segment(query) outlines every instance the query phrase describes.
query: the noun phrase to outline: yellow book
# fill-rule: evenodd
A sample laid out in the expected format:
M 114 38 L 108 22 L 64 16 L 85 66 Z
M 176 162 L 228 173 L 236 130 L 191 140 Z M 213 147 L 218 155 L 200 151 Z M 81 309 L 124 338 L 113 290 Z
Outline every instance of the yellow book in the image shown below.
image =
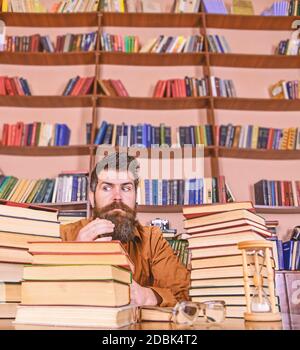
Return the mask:
M 43 180 L 38 180 L 34 187 L 33 188 L 26 201 L 26 203 L 32 203 L 32 201 L 34 198 L 34 197 L 38 191 L 41 187 L 42 183 L 43 185 Z
M 253 5 L 251 0 L 233 0 L 232 5 L 232 14 L 241 15 L 254 15 L 254 10 Z
M 8 0 L 2 0 L 2 12 L 8 12 Z
M 17 181 L 12 189 L 6 199 L 11 201 L 15 201 L 14 200 L 13 198 L 15 197 L 16 191 L 18 191 L 19 187 L 21 184 L 22 180 L 21 179 L 17 179 L 19 180 Z
M 20 200 L 20 204 L 21 203 L 25 202 L 28 196 L 32 190 L 37 181 L 38 180 L 30 180 L 30 182 L 29 182 L 25 191 Z
M 288 128 L 284 128 L 283 131 L 283 136 L 281 140 L 281 142 L 280 149 L 285 150 L 287 150 L 288 142 L 288 136 L 289 130 Z
M 22 179 L 18 187 L 11 198 L 11 201 L 18 202 L 18 198 L 20 197 L 20 192 L 21 194 L 24 188 L 24 186 L 27 180 L 26 179 Z
M 259 127 L 257 126 L 253 126 L 252 133 L 251 148 L 252 148 L 256 149 L 257 147 L 258 139 Z
M 200 139 L 200 135 L 199 126 L 195 126 L 194 128 L 195 134 L 196 144 L 201 144 Z
M 284 99 L 284 91 L 283 86 L 284 80 L 281 80 L 275 84 L 271 85 L 269 89 L 270 97 L 276 99 Z
M 16 202 L 20 202 L 23 196 L 27 189 L 29 184 L 31 181 L 27 179 L 25 179 L 21 189 L 20 190 L 19 194 L 17 195 L 15 200 Z
M 124 0 L 119 0 L 119 8 L 121 13 L 124 13 L 125 11 L 125 7 Z
M 294 150 L 295 148 L 296 136 L 297 132 L 297 128 L 289 128 L 288 134 L 287 149 L 290 150 Z
M 116 135 L 117 137 L 116 132 L 117 127 L 115 123 L 113 126 L 112 137 L 112 143 L 111 143 L 114 147 L 116 144 Z

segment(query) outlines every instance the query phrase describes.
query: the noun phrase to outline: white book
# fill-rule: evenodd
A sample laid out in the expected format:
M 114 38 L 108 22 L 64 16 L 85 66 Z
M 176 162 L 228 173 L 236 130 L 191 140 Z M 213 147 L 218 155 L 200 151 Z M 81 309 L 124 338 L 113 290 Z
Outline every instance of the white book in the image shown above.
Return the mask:
M 296 145 L 296 149 L 299 150 L 300 148 L 300 126 L 298 129 L 297 127 L 297 132 Z
M 205 196 L 206 202 L 204 203 L 211 204 L 212 204 L 212 178 L 205 178 L 206 185 L 206 189 Z
M 69 48 L 71 40 L 71 34 L 69 33 L 68 32 L 65 36 L 64 46 L 63 48 L 63 52 L 69 52 Z
M 155 50 L 156 53 L 159 53 L 161 50 L 163 46 L 167 41 L 168 40 L 168 36 L 164 36 L 157 48 Z
M 142 5 L 142 9 L 144 13 L 160 13 L 162 12 L 161 5 L 161 1 L 159 0 L 143 0 L 141 1 Z
M 185 188 L 184 195 L 184 204 L 187 205 L 189 204 L 189 187 L 190 183 L 188 179 L 187 180 L 186 178 L 185 183 L 184 190 Z
M 12 196 L 13 197 L 15 190 L 19 184 L 20 184 L 22 180 L 20 179 L 18 179 L 13 188 L 10 192 L 7 198 L 7 200 L 11 200 Z
M 225 37 L 223 36 L 225 35 L 220 35 L 219 38 L 226 53 L 230 53 L 232 52 L 230 47 Z
M 159 179 L 158 182 L 158 205 L 162 205 L 162 179 Z
M 29 195 L 33 188 L 36 183 L 36 180 L 30 180 L 30 182 L 28 183 L 26 191 L 25 191 L 20 200 L 20 203 L 24 203 Z
M 142 46 L 139 52 L 144 53 L 151 52 L 151 51 L 157 42 L 158 39 L 157 38 L 153 38 L 149 40 L 148 40 L 144 46 Z
M 215 78 L 214 76 L 210 76 L 211 85 L 212 91 L 212 95 L 216 97 L 217 95 L 216 85 L 215 82 Z
M 56 203 L 57 202 L 56 200 L 58 191 L 59 177 L 56 177 L 55 179 L 55 183 L 54 187 L 51 201 L 52 203 Z

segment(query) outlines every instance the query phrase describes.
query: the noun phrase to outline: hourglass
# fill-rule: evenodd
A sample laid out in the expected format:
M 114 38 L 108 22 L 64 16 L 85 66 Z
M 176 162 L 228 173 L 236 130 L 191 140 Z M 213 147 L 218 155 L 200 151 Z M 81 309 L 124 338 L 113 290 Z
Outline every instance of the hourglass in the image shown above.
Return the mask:
M 243 315 L 246 321 L 281 321 L 281 316 L 276 306 L 276 300 L 274 274 L 274 270 L 272 266 L 272 243 L 267 241 L 257 241 L 247 241 L 238 243 L 238 247 L 242 252 L 243 266 L 244 284 L 246 299 L 246 313 Z M 265 274 L 267 277 L 267 287 L 265 286 L 264 279 Z M 250 285 L 254 286 L 254 288 L 250 289 Z

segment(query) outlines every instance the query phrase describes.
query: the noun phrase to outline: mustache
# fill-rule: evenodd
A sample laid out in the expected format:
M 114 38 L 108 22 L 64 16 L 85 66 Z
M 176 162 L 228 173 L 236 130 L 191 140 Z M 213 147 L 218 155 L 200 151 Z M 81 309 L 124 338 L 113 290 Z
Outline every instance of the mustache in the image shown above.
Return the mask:
M 115 209 L 119 209 L 123 210 L 126 214 L 126 216 L 133 217 L 137 216 L 136 215 L 136 211 L 128 206 L 122 202 L 113 202 L 97 210 L 97 214 L 102 216 Z M 116 213 L 114 214 L 118 214 L 120 213 Z

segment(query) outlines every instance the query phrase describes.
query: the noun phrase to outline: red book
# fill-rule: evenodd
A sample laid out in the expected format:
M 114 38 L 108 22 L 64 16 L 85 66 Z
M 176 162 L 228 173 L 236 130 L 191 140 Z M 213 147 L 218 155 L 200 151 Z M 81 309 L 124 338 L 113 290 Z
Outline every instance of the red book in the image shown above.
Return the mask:
M 163 98 L 165 95 L 167 82 L 168 81 L 164 80 L 159 88 L 158 92 L 158 96 L 159 98 Z
M 24 130 L 24 123 L 22 122 L 17 122 L 16 129 L 15 145 L 17 146 L 21 146 L 21 143 Z
M 2 76 L 0 78 L 0 95 L 2 96 L 6 95 L 5 79 L 8 77 Z
M 154 88 L 153 95 L 153 97 L 159 97 L 157 95 L 157 91 L 160 84 L 161 84 L 161 80 L 159 80 L 156 84 Z
M 85 78 L 84 82 L 79 92 L 78 91 L 78 95 L 87 95 L 90 90 L 92 86 L 94 81 L 94 77 L 88 77 L 86 78 Z
M 284 182 L 283 181 L 279 181 L 281 195 L 282 201 L 282 206 L 285 206 L 286 200 L 284 185 Z
M 11 81 L 9 77 L 5 77 L 5 82 L 6 94 L 10 96 L 13 96 L 14 94 L 13 88 L 11 84 Z
M 19 95 L 15 80 L 15 79 L 19 79 L 17 77 L 8 78 L 10 79 L 11 86 L 13 91 L 13 94 L 14 96 Z
M 290 206 L 290 204 L 291 206 L 290 201 L 289 186 L 288 181 L 283 181 L 284 185 L 285 200 L 284 205 L 286 206 Z
M 176 97 L 175 82 L 174 80 L 171 80 L 171 89 L 172 97 L 175 98 Z
M 129 97 L 128 91 L 126 89 L 124 85 L 121 81 L 122 80 L 116 80 L 116 83 L 119 87 L 122 92 L 122 96 Z
M 274 128 L 270 128 L 269 134 L 268 136 L 267 149 L 272 149 L 272 146 L 274 134 Z
M 110 84 L 114 90 L 117 96 L 120 96 L 118 97 L 122 96 L 122 89 L 121 91 L 118 85 L 117 85 L 115 80 L 111 79 L 109 80 Z
M 218 179 L 218 185 L 219 201 L 221 203 L 225 203 L 227 202 L 226 197 L 226 189 L 225 176 L 219 176 Z
M 7 145 L 8 141 L 8 128 L 9 126 L 6 122 L 3 126 L 2 135 L 2 145 L 5 146 Z
M 25 92 L 24 91 L 19 78 L 15 77 L 14 79 L 13 77 L 15 85 L 17 90 L 17 94 L 21 96 L 25 96 Z
M 77 96 L 79 95 L 79 91 L 80 91 L 84 83 L 86 78 L 81 77 L 75 84 L 70 94 L 68 95 L 73 96 Z
M 289 192 L 289 196 L 290 206 L 295 206 L 293 195 L 292 181 L 288 181 Z
M 297 198 L 299 206 L 300 206 L 300 181 L 295 181 L 297 194 Z
M 186 88 L 185 81 L 184 79 L 180 79 L 181 88 L 182 96 L 183 97 L 187 97 L 187 93 Z

